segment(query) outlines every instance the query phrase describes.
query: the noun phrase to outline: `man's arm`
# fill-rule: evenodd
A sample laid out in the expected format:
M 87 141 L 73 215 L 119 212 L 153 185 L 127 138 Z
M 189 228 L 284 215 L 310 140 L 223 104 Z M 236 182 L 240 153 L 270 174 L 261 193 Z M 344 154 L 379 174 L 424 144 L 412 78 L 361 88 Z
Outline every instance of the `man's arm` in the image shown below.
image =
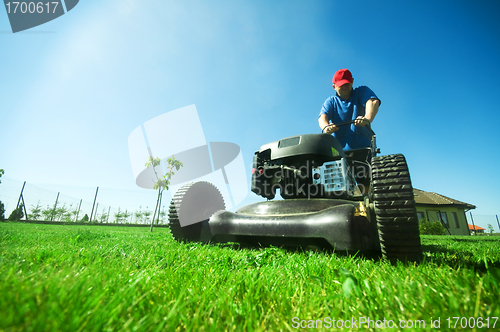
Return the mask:
M 367 101 L 365 108 L 365 116 L 363 116 L 371 122 L 369 123 L 373 122 L 373 121 L 375 117 L 378 112 L 380 104 L 380 100 L 373 98 Z
M 360 126 L 366 126 L 372 123 L 375 117 L 378 112 L 380 104 L 380 100 L 374 98 L 367 100 L 365 107 L 365 116 L 358 116 L 355 121 L 355 125 Z
M 332 123 L 331 125 L 329 122 L 329 120 L 327 115 L 325 114 L 321 114 L 318 120 L 320 128 L 322 129 L 324 133 L 329 134 L 333 133 L 334 131 L 338 130 L 338 127 Z

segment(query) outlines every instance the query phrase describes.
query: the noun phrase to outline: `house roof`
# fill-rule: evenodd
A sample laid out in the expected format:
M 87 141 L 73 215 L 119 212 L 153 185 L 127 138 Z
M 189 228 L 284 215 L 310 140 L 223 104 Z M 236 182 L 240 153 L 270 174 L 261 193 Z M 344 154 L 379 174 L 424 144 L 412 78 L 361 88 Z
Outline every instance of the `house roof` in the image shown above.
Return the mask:
M 469 230 L 484 230 L 486 229 L 479 226 L 476 226 L 469 224 L 468 223 Z
M 474 205 L 453 199 L 446 196 L 442 195 L 432 192 L 428 192 L 413 188 L 415 204 L 420 205 L 452 205 L 464 207 L 466 209 L 473 209 L 477 208 Z

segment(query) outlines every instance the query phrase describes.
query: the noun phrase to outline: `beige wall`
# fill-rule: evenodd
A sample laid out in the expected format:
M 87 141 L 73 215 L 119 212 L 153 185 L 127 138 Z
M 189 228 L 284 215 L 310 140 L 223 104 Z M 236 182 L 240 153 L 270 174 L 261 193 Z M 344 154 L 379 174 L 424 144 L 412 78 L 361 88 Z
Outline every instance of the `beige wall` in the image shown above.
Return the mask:
M 445 213 L 448 221 L 449 229 L 451 235 L 469 235 L 467 219 L 463 208 L 458 208 L 454 206 L 417 206 L 416 209 L 418 215 L 431 222 L 438 221 L 438 213 Z M 458 225 L 456 224 L 454 218 L 454 214 L 458 220 Z

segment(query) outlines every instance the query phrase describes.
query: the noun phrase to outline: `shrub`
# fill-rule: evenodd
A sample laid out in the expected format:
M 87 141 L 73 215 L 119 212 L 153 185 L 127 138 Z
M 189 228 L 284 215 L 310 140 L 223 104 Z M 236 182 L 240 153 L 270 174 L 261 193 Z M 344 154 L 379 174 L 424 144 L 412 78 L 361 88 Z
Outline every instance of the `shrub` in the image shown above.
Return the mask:
M 23 208 L 23 204 L 20 204 L 17 208 L 13 210 L 8 219 L 10 221 L 17 221 L 21 220 L 24 216 Z
M 40 205 L 40 201 L 38 201 L 36 206 L 32 205 L 31 206 L 31 213 L 28 213 L 28 218 L 31 220 L 39 220 L 41 216 L 42 207 Z
M 426 220 L 422 220 L 420 221 L 419 230 L 421 235 L 445 235 L 446 231 L 440 221 L 430 222 Z
M 4 221 L 5 219 L 5 214 L 4 216 L 5 210 L 4 205 L 0 200 L 0 221 Z M 0 169 L 0 179 L 4 173 L 4 170 L 2 169 Z M 0 182 L 1 184 L 1 180 Z
M 4 215 L 5 211 L 4 205 L 0 200 L 0 221 L 5 221 L 5 213 Z

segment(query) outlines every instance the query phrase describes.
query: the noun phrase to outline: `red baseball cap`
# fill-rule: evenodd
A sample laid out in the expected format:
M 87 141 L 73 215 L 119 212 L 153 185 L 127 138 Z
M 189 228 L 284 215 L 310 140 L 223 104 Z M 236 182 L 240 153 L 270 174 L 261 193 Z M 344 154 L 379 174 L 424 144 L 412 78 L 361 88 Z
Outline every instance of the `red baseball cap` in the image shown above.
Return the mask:
M 353 83 L 353 78 L 351 72 L 347 69 L 341 69 L 336 72 L 333 77 L 332 82 L 334 84 L 339 87 L 347 83 Z

